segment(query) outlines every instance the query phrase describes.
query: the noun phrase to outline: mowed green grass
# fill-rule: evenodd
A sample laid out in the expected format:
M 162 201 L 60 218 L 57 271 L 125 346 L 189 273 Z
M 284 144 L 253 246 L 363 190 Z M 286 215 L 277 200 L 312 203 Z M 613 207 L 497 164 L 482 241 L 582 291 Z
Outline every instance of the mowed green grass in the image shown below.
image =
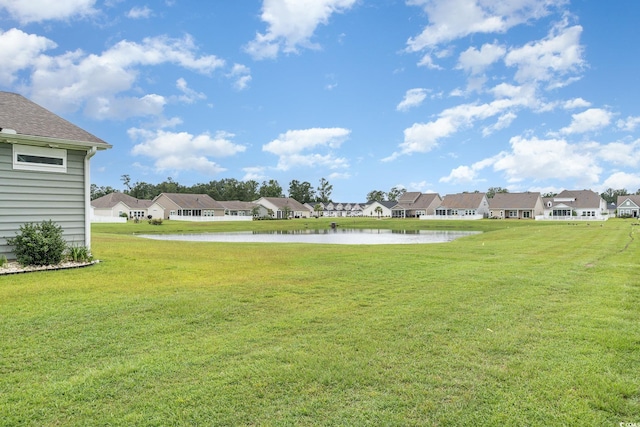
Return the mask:
M 102 263 L 82 269 L 0 277 L 0 424 L 41 426 L 224 425 L 499 425 L 617 425 L 621 422 L 640 422 L 640 238 L 633 220 L 611 220 L 604 223 L 579 224 L 494 221 L 437 223 L 403 220 L 355 220 L 343 226 L 483 229 L 485 233 L 445 244 L 375 246 L 161 242 L 130 236 L 131 231 L 149 232 L 149 224 L 95 225 L 92 250 Z M 259 228 L 328 226 L 326 219 L 225 225 L 166 223 L 152 230 L 191 232 L 252 227 Z

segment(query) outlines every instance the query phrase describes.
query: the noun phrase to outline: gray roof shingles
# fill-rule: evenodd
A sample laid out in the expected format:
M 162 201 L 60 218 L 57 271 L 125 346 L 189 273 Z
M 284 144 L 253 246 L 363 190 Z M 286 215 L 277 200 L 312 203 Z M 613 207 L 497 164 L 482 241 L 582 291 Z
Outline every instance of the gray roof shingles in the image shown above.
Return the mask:
M 0 129 L 14 129 L 18 135 L 51 138 L 75 142 L 83 142 L 93 144 L 98 146 L 102 145 L 109 146 L 106 142 L 24 97 L 15 93 L 0 91 Z
M 525 192 L 521 193 L 496 193 L 489 201 L 490 209 L 534 209 L 537 202 L 541 197 L 539 192 Z

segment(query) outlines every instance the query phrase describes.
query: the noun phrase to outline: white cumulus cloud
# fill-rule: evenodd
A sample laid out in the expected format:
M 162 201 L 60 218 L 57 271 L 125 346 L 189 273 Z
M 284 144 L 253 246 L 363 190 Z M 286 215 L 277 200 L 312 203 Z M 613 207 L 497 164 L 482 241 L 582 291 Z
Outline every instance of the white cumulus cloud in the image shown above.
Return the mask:
M 592 108 L 583 112 L 572 115 L 572 121 L 570 125 L 561 129 L 560 132 L 563 134 L 568 134 L 583 133 L 598 130 L 607 126 L 611 123 L 612 117 L 612 113 L 606 110 L 598 108 Z
M 617 189 L 626 189 L 634 192 L 638 189 L 640 189 L 640 174 L 636 173 L 616 172 L 609 176 L 603 183 L 601 187 L 603 190 L 608 188 Z
M 287 170 L 293 167 L 308 167 L 323 166 L 333 169 L 348 167 L 348 161 L 335 155 L 334 150 L 340 147 L 343 142 L 349 137 L 351 131 L 343 128 L 312 128 L 301 130 L 291 130 L 279 135 L 277 139 L 271 141 L 262 147 L 263 151 L 277 155 L 279 159 L 277 168 L 281 170 Z
M 212 136 L 207 133 L 193 135 L 187 132 L 169 132 L 161 130 L 155 131 L 133 128 L 128 131 L 130 137 L 137 142 L 132 150 L 132 154 L 145 156 L 154 159 L 154 165 L 157 171 L 195 171 L 205 174 L 216 174 L 226 170 L 209 158 L 228 157 L 245 151 L 247 147 L 232 142 L 233 134 L 221 131 Z
M 519 136 L 510 139 L 511 152 L 504 152 L 497 156 L 493 166 L 494 170 L 504 172 L 509 182 L 513 183 L 528 180 L 538 181 L 548 179 L 556 179 L 561 180 L 570 178 L 576 180 L 586 187 L 597 182 L 602 169 L 597 163 L 596 156 L 587 150 L 583 150 L 580 146 L 570 144 L 562 139 L 549 139 L 543 140 L 535 137 L 527 139 Z
M 0 75 L 0 81 L 10 83 L 21 76 L 34 101 L 56 112 L 71 112 L 84 109 L 85 113 L 96 119 L 125 118 L 129 115 L 144 116 L 158 114 L 158 107 L 165 103 L 157 100 L 163 95 L 149 94 L 140 94 L 140 87 L 136 87 L 141 68 L 170 64 L 206 75 L 224 66 L 226 62 L 213 55 L 199 55 L 193 39 L 187 35 L 179 39 L 169 38 L 165 36 L 146 38 L 140 43 L 123 40 L 99 54 L 88 54 L 80 50 L 66 52 L 56 56 L 47 55 L 45 51 L 57 47 L 54 42 L 42 37 L 28 34 L 16 29 L 0 34 L 0 42 L 8 42 L 0 53 L 3 65 Z M 136 89 L 135 96 L 128 92 Z M 123 106 L 121 111 L 115 110 Z
M 554 27 L 545 39 L 531 42 L 519 48 L 510 49 L 505 58 L 505 65 L 516 67 L 515 80 L 521 83 L 532 81 L 550 81 L 554 85 L 558 87 L 563 85 L 557 81 L 562 77 L 580 70 L 584 67 L 583 48 L 580 44 L 580 37 L 582 33 L 582 27 L 578 25 L 568 26 L 568 22 L 564 21 Z
M 460 54 L 457 67 L 466 71 L 471 74 L 480 74 L 489 66 L 500 59 L 505 55 L 506 51 L 504 47 L 494 44 L 484 44 L 479 51 L 473 47 L 468 48 L 468 49 Z
M 32 34 L 28 34 L 18 29 L 13 28 L 5 32 L 0 31 L 0 63 L 2 63 L 2 67 L 0 67 L 0 84 L 9 85 L 17 79 L 17 72 L 24 69 L 32 67 L 38 60 L 41 54 L 47 50 L 57 48 L 56 43 L 44 37 Z
M 48 20 L 64 20 L 76 17 L 83 17 L 95 14 L 97 11 L 94 7 L 96 0 L 57 0 L 53 1 L 49 0 L 0 0 L 0 9 L 5 9 L 12 18 L 18 21 L 22 24 L 27 24 L 33 22 L 40 22 Z
M 315 48 L 319 47 L 310 40 L 319 24 L 327 25 L 332 14 L 347 12 L 358 0 L 263 0 L 263 4 L 261 18 L 268 26 L 266 33 L 257 33 L 255 38 L 245 46 L 245 50 L 256 59 L 276 58 L 280 51 L 287 53 L 297 53 L 299 48 Z
M 152 11 L 149 7 L 146 6 L 142 7 L 134 7 L 127 12 L 126 16 L 131 19 L 143 19 L 148 18 L 152 15 Z
M 406 4 L 422 7 L 428 18 L 429 24 L 418 36 L 410 38 L 407 42 L 407 50 L 414 52 L 431 49 L 443 43 L 447 43 L 457 39 L 478 33 L 490 34 L 495 33 L 504 33 L 511 28 L 522 23 L 548 15 L 552 7 L 558 7 L 566 2 L 562 0 L 529 0 L 507 1 L 477 0 L 408 0 Z
M 397 105 L 396 109 L 399 111 L 406 111 L 412 108 L 420 106 L 427 96 L 427 90 L 423 88 L 414 88 L 407 91 L 403 100 Z

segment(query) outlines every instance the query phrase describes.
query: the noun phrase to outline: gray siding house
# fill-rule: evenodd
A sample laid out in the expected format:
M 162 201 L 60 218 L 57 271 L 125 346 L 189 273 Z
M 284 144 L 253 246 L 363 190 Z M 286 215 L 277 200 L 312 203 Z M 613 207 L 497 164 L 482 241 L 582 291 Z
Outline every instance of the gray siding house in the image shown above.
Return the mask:
M 0 91 L 0 254 L 10 259 L 15 258 L 11 247 L 7 245 L 7 239 L 14 237 L 22 224 L 51 220 L 62 227 L 65 240 L 71 244 L 90 247 L 90 158 L 99 150 L 110 148 L 109 144 L 18 94 Z

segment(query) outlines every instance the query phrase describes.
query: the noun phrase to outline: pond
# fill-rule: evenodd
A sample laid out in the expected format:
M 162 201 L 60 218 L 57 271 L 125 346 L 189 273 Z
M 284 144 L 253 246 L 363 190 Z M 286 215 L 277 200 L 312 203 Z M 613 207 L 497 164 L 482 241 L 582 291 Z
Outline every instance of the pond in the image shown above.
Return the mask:
M 481 233 L 477 231 L 408 230 L 364 229 L 335 228 L 337 229 L 315 229 L 272 231 L 252 231 L 188 234 L 138 235 L 140 237 L 158 240 L 201 242 L 288 243 L 337 244 L 366 245 L 383 244 L 421 244 L 450 242 L 458 238 Z

